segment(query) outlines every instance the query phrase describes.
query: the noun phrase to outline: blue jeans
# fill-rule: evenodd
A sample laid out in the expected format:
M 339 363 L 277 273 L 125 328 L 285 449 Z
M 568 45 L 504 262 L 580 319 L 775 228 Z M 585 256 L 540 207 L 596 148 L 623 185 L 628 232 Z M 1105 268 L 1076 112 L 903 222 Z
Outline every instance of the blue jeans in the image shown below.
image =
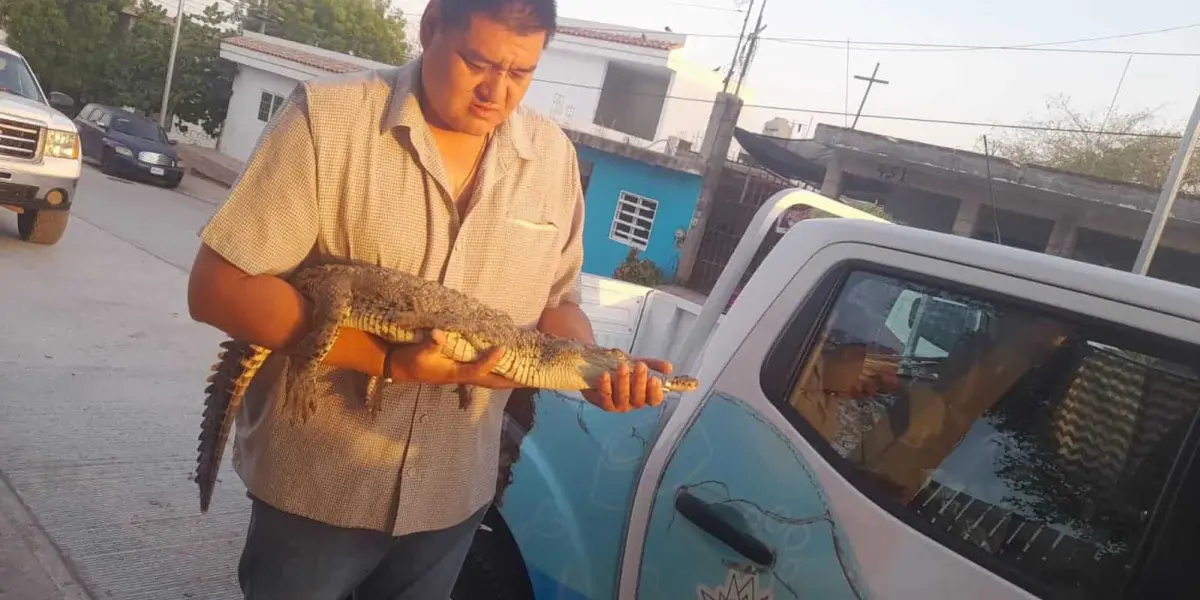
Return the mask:
M 247 538 L 238 568 L 238 579 L 246 600 L 432 600 L 449 598 L 475 533 L 487 510 L 486 506 L 462 523 L 447 529 L 395 537 L 383 532 L 341 528 L 283 512 L 253 497 L 253 507 Z

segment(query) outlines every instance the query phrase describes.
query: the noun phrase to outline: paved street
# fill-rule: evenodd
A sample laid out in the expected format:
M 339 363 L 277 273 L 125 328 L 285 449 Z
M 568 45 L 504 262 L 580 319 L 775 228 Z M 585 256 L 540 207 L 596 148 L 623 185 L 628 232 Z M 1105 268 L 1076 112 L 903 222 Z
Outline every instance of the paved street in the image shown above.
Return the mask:
M 185 295 L 186 271 L 198 244 L 196 233 L 216 205 L 175 192 L 110 179 L 87 167 L 68 231 L 58 246 L 44 247 L 18 242 L 14 215 L 0 210 L 0 310 L 6 317 L 0 348 L 0 486 L 15 489 L 20 502 L 0 492 L 0 562 L 26 544 L 46 572 L 40 574 L 32 561 L 0 569 L 0 599 L 42 600 L 22 594 L 20 586 L 54 582 L 70 598 L 72 572 L 95 599 L 236 599 L 234 568 L 246 522 L 248 502 L 239 480 L 226 463 L 211 513 L 199 514 L 196 486 L 191 482 L 204 381 L 221 335 L 188 319 Z M 207 181 L 186 181 L 180 191 L 219 200 L 221 191 Z M 55 546 L 66 560 L 66 570 L 53 562 Z M 36 535 L 39 523 L 53 545 Z

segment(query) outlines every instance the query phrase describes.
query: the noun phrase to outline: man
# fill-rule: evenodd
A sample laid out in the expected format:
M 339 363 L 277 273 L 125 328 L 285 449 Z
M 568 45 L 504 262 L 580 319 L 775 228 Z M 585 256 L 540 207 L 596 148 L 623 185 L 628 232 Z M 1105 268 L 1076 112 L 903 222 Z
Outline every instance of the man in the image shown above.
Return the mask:
M 281 278 L 305 264 L 348 261 L 379 264 L 442 282 L 508 313 L 519 323 L 562 337 L 592 341 L 591 325 L 578 306 L 584 211 L 574 146 L 552 122 L 518 108 L 556 23 L 554 0 L 432 0 L 421 22 L 422 56 L 399 68 L 315 80 L 300 85 L 269 127 L 229 198 L 205 228 L 188 289 L 191 315 L 234 336 L 278 351 L 261 371 L 238 418 L 233 463 L 253 498 L 252 517 L 237 576 L 249 600 L 359 600 L 448 598 L 475 531 L 494 495 L 502 414 L 513 383 L 489 373 L 499 351 L 470 366 L 451 362 L 438 353 L 442 335 L 419 347 L 388 348 L 379 338 L 345 328 L 321 369 L 317 412 L 303 425 L 278 417 L 285 354 L 309 327 L 310 304 Z M 671 365 L 651 360 L 608 376 L 585 398 L 608 411 L 624 411 L 662 402 L 661 382 L 647 368 L 669 374 Z M 352 372 L 392 376 L 381 412 L 373 422 L 362 408 L 362 389 Z M 470 406 L 460 409 L 458 383 L 474 386 Z

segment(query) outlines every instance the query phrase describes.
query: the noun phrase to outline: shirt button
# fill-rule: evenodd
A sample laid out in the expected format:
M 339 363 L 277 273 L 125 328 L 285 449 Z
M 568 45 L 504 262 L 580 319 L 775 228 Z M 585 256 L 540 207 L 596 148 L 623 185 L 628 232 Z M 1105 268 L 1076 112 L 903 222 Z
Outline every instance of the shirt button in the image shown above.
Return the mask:
M 428 414 L 423 414 L 419 416 L 419 422 L 423 424 L 427 422 L 428 418 Z

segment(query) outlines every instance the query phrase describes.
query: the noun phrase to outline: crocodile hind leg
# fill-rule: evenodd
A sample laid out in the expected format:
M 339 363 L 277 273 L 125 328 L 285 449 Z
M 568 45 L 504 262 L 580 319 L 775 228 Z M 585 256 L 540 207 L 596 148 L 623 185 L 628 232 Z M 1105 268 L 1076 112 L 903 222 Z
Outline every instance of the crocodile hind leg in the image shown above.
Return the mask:
M 317 375 L 321 364 L 336 341 L 341 327 L 350 317 L 352 296 L 351 282 L 346 279 L 332 281 L 327 291 L 314 301 L 312 328 L 297 344 L 289 359 L 285 407 L 301 422 L 305 422 L 317 409 L 316 398 Z

